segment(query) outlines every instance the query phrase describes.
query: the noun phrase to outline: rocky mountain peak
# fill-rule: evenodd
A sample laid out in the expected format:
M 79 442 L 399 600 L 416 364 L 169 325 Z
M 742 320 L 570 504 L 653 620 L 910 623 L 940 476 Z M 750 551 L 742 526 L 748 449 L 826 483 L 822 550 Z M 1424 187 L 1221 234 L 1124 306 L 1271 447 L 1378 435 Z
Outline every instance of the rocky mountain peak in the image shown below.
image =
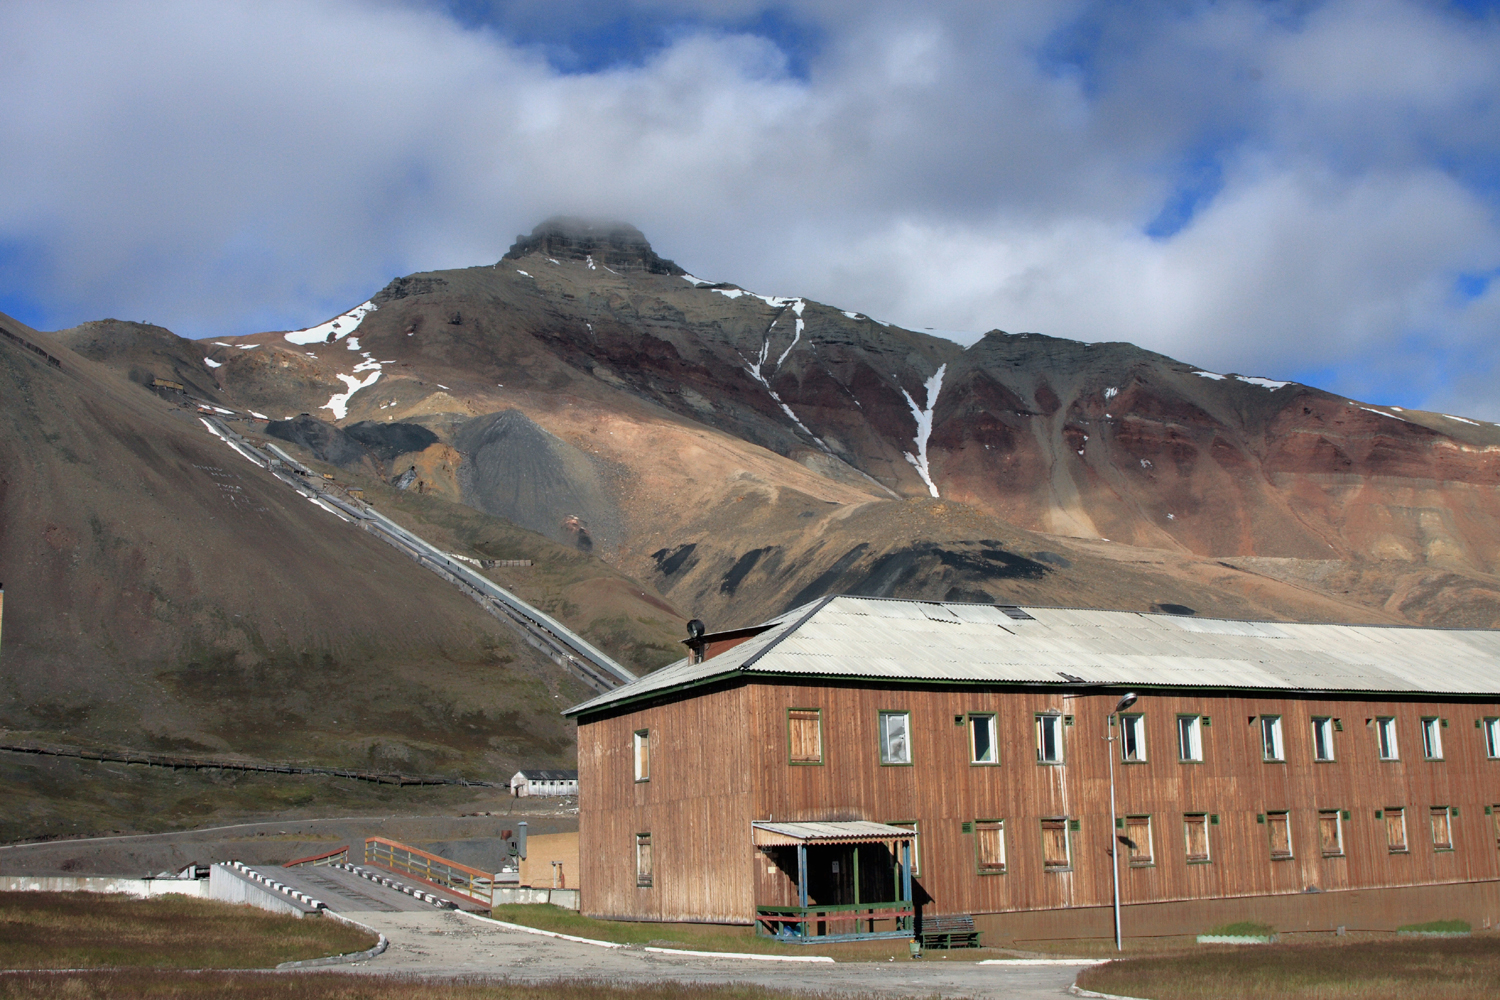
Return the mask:
M 532 253 L 539 253 L 556 259 L 587 260 L 622 272 L 641 271 L 657 274 L 678 275 L 687 273 L 671 261 L 658 256 L 640 229 L 626 223 L 560 216 L 555 216 L 536 226 L 530 235 L 519 235 L 503 259 L 515 260 Z

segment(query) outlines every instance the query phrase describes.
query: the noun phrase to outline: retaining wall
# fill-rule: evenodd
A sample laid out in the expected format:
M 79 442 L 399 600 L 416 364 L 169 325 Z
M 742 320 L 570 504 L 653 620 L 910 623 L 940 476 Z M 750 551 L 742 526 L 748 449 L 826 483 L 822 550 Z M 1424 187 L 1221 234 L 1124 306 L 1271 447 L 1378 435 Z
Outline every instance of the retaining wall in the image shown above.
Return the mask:
M 170 894 L 179 894 L 207 898 L 210 894 L 207 879 L 139 878 L 107 876 L 0 876 L 0 891 L 81 892 L 120 894 L 141 898 Z
M 574 910 L 579 910 L 578 889 L 559 889 L 505 888 L 495 887 L 493 895 L 493 903 L 497 905 L 514 903 L 527 904 L 545 904 L 550 903 L 559 907 Z
M 288 914 L 299 918 L 317 911 L 311 907 L 306 907 L 283 895 L 244 878 L 222 864 L 214 864 L 210 870 L 208 896 L 213 899 L 227 902 L 253 906 L 276 913 Z

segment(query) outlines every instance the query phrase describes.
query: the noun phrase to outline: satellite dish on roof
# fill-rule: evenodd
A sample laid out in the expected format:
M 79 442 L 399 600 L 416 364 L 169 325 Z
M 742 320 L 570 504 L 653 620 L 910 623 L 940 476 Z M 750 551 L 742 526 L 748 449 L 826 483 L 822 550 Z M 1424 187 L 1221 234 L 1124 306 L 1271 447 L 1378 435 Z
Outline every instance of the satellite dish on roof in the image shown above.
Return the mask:
M 702 637 L 706 632 L 706 625 L 700 620 L 695 618 L 687 622 L 687 632 L 690 639 L 697 639 Z

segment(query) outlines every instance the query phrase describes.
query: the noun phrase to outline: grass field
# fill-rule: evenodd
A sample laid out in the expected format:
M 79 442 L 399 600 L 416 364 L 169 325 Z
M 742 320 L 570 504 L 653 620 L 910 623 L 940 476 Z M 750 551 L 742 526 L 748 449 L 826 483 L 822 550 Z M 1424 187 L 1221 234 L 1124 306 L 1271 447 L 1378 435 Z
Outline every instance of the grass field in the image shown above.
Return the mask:
M 468 983 L 437 983 L 388 977 L 369 977 L 343 974 L 190 972 L 134 970 L 122 972 L 0 975 L 0 1000 L 112 1000 L 122 997 L 156 1000 L 212 997 L 224 1000 L 794 1000 L 809 1000 L 818 994 L 790 994 L 753 987 L 664 984 L 639 987 L 612 987 L 592 982 L 561 982 L 540 986 Z
M 1239 947 L 1202 947 L 1177 954 L 1129 959 L 1083 970 L 1076 981 L 1080 987 L 1099 992 L 1157 1000 L 1196 1000 L 1207 997 L 1253 1000 L 1454 1000 L 1500 995 L 1500 935 L 1486 934 L 1467 938 L 1415 940 L 1390 938 L 1354 943 L 1302 943 Z
M 182 896 L 166 896 L 148 900 L 84 893 L 0 892 L 0 969 L 70 969 L 121 967 L 218 968 L 231 969 L 270 968 L 280 963 L 364 950 L 376 944 L 374 936 L 329 919 L 283 917 L 252 908 Z M 4 989 L 15 988 L 8 977 Z

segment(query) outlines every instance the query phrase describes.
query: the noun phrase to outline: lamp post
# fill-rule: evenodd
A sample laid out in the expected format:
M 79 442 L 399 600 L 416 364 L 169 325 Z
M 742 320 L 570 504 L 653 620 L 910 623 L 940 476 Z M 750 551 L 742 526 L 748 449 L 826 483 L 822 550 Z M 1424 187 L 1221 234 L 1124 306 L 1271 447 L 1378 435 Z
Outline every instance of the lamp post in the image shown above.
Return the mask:
M 1113 909 L 1115 942 L 1117 951 L 1122 951 L 1118 857 L 1119 836 L 1116 832 L 1117 824 L 1115 797 L 1115 784 L 1113 766 L 1113 744 L 1115 737 L 1115 722 L 1118 714 L 1135 703 L 1138 696 L 1132 692 L 1122 696 L 1107 719 L 1107 732 L 1111 817 L 1110 829 L 1113 878 Z

